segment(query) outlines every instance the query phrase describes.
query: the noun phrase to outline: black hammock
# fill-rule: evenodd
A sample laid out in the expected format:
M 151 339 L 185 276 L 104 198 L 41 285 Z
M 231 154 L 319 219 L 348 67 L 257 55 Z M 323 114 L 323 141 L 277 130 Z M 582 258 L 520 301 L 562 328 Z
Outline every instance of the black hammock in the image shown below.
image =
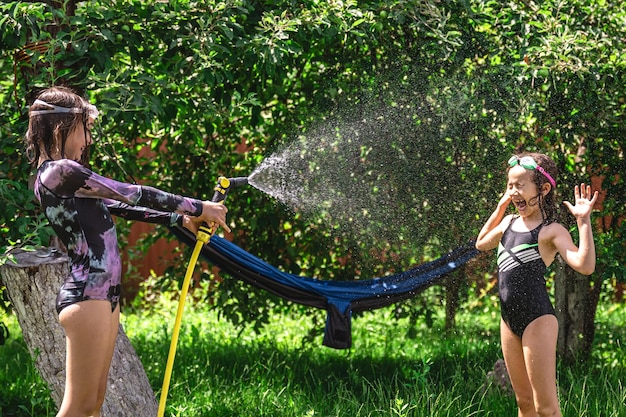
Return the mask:
M 345 281 L 329 281 L 306 277 L 284 272 L 251 254 L 224 238 L 214 235 L 201 252 L 203 257 L 233 277 L 283 298 L 300 304 L 327 310 L 327 317 L 323 345 L 338 349 L 351 348 L 351 313 L 380 308 L 414 296 L 436 282 L 446 274 L 461 266 L 478 254 L 472 242 L 459 247 L 435 260 L 397 274 L 365 280 Z M 170 228 L 176 237 L 186 244 L 193 247 L 196 240 L 192 233 L 183 228 L 177 226 Z

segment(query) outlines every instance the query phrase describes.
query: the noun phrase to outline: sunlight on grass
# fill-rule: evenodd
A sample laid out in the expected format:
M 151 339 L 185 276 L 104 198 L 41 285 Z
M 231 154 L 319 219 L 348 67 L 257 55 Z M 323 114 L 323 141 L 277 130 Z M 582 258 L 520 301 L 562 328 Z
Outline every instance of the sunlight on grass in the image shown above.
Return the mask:
M 45 383 L 41 378 L 22 338 L 21 331 L 14 316 L 7 317 L 0 313 L 0 320 L 7 325 L 11 336 L 4 345 L 0 345 L 0 416 L 41 416 L 54 415 L 54 404 Z
M 361 315 L 353 320 L 353 348 L 349 351 L 338 351 L 321 346 L 321 338 L 302 348 L 302 342 L 312 324 L 310 318 L 294 314 L 277 317 L 257 336 L 247 329 L 234 329 L 230 323 L 219 320 L 217 313 L 190 306 L 185 318 L 174 377 L 182 392 L 176 387 L 170 391 L 172 408 L 179 404 L 195 415 L 219 416 L 227 415 L 290 416 L 312 415 L 329 416 L 493 416 L 510 415 L 515 409 L 514 399 L 495 388 L 485 387 L 485 375 L 500 356 L 497 312 L 488 307 L 458 317 L 456 330 L 447 334 L 443 330 L 443 316 L 435 317 L 433 329 L 420 324 L 410 333 L 408 320 L 392 321 L 392 309 L 385 309 Z M 562 392 L 563 409 L 577 413 L 581 411 L 591 415 L 609 415 L 611 407 L 620 410 L 620 402 L 606 404 L 604 393 L 615 375 L 603 373 L 589 377 L 598 383 L 593 386 L 585 385 L 585 369 L 574 369 L 561 376 L 560 383 L 570 389 Z M 161 373 L 155 367 L 150 378 L 158 383 Z M 611 387 L 616 391 L 614 398 L 623 398 L 623 387 Z M 599 343 L 616 338 L 597 334 Z M 127 317 L 126 328 L 133 327 L 134 317 Z M 169 323 L 173 321 L 175 307 L 171 305 Z M 624 356 L 623 348 L 619 353 L 611 352 L 610 357 Z M 594 402 L 604 406 L 603 412 L 593 406 Z M 608 354 L 597 351 L 599 361 Z M 154 350 L 148 342 L 145 347 L 149 352 Z M 141 338 L 149 342 L 143 330 Z M 581 400 L 581 394 L 593 397 Z M 411 333 L 415 334 L 414 339 L 406 336 Z
M 393 309 L 383 309 L 362 314 L 353 319 L 353 349 L 336 350 L 321 346 L 321 337 L 308 344 L 302 344 L 314 322 L 295 305 L 291 314 L 276 316 L 259 335 L 246 328 L 241 329 L 220 318 L 218 312 L 202 308 L 190 301 L 186 307 L 168 399 L 167 416 L 254 416 L 265 417 L 322 416 L 326 417 L 405 416 L 499 416 L 515 414 L 515 401 L 511 396 L 486 383 L 486 374 L 501 355 L 498 334 L 497 309 L 484 306 L 461 312 L 457 318 L 457 328 L 447 334 L 443 329 L 444 316 L 435 315 L 432 329 L 420 322 L 412 329 L 408 319 L 393 320 Z M 626 388 L 623 382 L 626 366 L 623 325 L 626 320 L 626 305 L 602 306 L 597 317 L 596 347 L 591 362 L 567 368 L 559 366 L 559 385 L 563 415 L 570 416 L 625 417 Z M 0 352 L 0 415 L 19 416 L 54 416 L 53 404 L 26 350 L 14 318 L 7 318 L 13 336 Z M 169 341 L 177 302 L 163 298 L 151 309 L 122 315 L 123 326 L 141 359 L 158 399 L 169 346 Z

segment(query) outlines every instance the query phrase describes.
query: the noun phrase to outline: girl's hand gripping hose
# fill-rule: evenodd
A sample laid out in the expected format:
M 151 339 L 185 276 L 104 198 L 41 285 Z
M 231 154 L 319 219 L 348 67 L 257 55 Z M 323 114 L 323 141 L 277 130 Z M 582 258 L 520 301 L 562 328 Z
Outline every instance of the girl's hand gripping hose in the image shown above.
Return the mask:
M 203 246 L 209 242 L 218 225 L 221 225 L 226 231 L 230 232 L 230 229 L 225 222 L 225 215 L 227 210 L 223 204 L 231 187 L 248 184 L 247 177 L 232 178 L 220 177 L 215 188 L 215 192 L 211 202 L 206 202 L 201 217 L 197 218 L 201 224 L 199 225 L 186 216 L 184 220 L 184 225 L 189 229 L 196 232 L 196 243 L 190 260 L 186 272 L 181 291 L 170 347 L 159 404 L 157 417 L 163 417 L 164 415 L 167 397 L 181 324 L 185 301 L 190 282 L 192 276 L 200 253 Z M 206 222 L 205 219 L 214 219 L 215 221 Z
M 230 179 L 225 177 L 219 177 L 216 185 L 214 189 L 214 194 L 211 203 L 216 204 L 223 205 L 229 191 L 231 187 L 237 186 L 243 184 L 243 179 L 247 185 L 247 178 L 244 177 L 240 178 L 234 178 Z M 225 222 L 217 224 L 214 222 L 209 223 L 205 222 L 199 227 L 196 237 L 197 241 L 201 241 L 205 244 L 209 242 L 210 238 L 215 232 L 218 225 L 221 225 L 228 233 L 231 230 Z M 205 205 L 203 212 L 204 213 L 207 208 Z

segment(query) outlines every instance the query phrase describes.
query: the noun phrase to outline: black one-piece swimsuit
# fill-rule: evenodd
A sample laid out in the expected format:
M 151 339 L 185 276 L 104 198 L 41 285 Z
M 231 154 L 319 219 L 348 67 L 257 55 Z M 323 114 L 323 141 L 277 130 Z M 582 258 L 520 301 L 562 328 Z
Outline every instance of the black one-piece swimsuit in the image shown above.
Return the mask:
M 499 246 L 497 262 L 499 275 L 498 279 L 501 314 L 504 321 L 517 336 L 522 337 L 524 330 L 534 320 L 544 315 L 556 315 L 546 288 L 545 275 L 547 268 L 538 250 L 538 236 L 542 225 L 528 232 L 520 232 L 512 230 L 513 220 L 504 232 Z

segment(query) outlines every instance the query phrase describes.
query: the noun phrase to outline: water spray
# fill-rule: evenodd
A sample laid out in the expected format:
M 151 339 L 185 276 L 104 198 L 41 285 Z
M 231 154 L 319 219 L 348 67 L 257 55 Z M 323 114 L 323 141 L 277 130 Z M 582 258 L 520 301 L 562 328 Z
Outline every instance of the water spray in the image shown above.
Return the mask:
M 204 223 L 200 226 L 196 236 L 196 242 L 187 269 L 182 286 L 168 357 L 165 372 L 157 416 L 164 417 L 166 403 L 177 345 L 183 314 L 185 301 L 192 276 L 200 253 L 203 246 L 209 242 L 217 227 L 216 223 L 209 224 Z M 229 178 L 223 177 L 219 177 L 215 187 L 212 202 L 223 204 L 231 188 L 237 187 L 248 184 L 248 177 L 243 177 Z

